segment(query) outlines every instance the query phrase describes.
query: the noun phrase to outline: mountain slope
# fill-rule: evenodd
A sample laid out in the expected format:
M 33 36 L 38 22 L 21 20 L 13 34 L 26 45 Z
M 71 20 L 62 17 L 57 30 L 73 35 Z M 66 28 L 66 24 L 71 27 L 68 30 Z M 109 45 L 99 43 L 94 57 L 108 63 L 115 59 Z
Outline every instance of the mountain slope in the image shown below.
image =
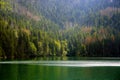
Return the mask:
M 119 0 L 82 0 L 45 0 L 0 0 L 0 6 L 1 4 L 0 11 L 0 58 L 25 58 L 39 56 L 72 56 L 99 57 L 119 57 L 120 55 L 120 24 L 119 19 L 120 21 L 119 4 L 118 6 Z M 110 15 L 109 12 L 113 12 Z M 115 10 L 110 10 L 113 9 Z
M 100 17 L 106 17 L 106 15 L 102 15 L 100 14 L 109 13 L 108 9 L 110 8 L 119 9 L 119 7 L 120 7 L 118 3 L 120 2 L 119 0 L 112 0 L 114 1 L 108 0 L 59 0 L 61 1 L 57 0 L 39 0 L 35 1 L 31 0 L 27 1 L 29 0 L 24 1 L 26 0 L 18 0 L 19 4 L 23 4 L 22 5 L 27 7 L 28 9 L 32 9 L 36 11 L 40 14 L 48 19 L 49 19 L 54 22 L 60 26 L 62 27 L 60 28 L 65 28 L 69 26 L 73 26 L 77 25 L 84 26 L 93 26 L 100 25 L 104 26 L 101 24 L 106 22 L 104 21 L 100 23 L 99 24 L 100 19 L 102 21 Z M 114 10 L 115 14 L 117 11 L 118 10 Z M 97 18 L 97 19 L 94 18 L 98 17 Z

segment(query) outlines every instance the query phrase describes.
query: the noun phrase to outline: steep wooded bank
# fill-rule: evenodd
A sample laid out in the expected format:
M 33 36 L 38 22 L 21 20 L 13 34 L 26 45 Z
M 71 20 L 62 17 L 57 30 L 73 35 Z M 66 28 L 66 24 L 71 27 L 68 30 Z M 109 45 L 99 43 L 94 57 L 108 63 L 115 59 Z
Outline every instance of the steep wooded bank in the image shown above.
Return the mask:
M 77 1 L 71 0 L 65 0 L 67 1 L 61 0 L 62 1 L 54 0 L 0 0 L 0 57 L 3 58 L 16 58 L 40 56 L 83 56 L 90 57 L 94 56 L 105 57 L 107 56 L 112 57 L 119 57 L 120 55 L 120 24 L 119 19 L 120 21 L 120 11 L 119 0 L 112 0 L 114 1 L 106 0 L 75 0 Z M 98 3 L 97 5 L 95 4 Z

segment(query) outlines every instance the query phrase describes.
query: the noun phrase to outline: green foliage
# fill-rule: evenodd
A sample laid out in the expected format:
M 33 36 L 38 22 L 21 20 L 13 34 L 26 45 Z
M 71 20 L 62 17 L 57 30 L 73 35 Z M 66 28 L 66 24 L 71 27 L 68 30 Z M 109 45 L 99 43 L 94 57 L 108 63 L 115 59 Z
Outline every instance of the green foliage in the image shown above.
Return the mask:
M 61 54 L 62 56 L 66 56 L 68 52 L 68 47 L 67 40 L 63 40 L 65 41 L 61 41 Z
M 0 10 L 4 11 L 8 11 L 12 10 L 11 6 L 8 4 L 10 3 L 4 0 L 0 0 Z
M 35 54 L 36 54 L 37 50 L 37 49 L 34 43 L 30 42 L 30 47 L 29 45 L 30 48 L 29 49 L 30 53 Z
M 59 0 L 40 0 L 36 1 L 26 0 L 12 0 L 15 2 L 9 1 L 0 0 L 0 57 L 15 58 L 29 57 L 40 56 L 87 56 L 85 57 L 92 56 L 120 56 L 120 39 L 119 16 L 120 16 L 119 12 L 116 13 L 110 16 L 104 16 L 99 13 L 102 10 L 109 6 L 104 4 L 102 9 L 99 5 L 105 1 L 106 0 L 97 0 L 98 2 L 100 1 L 100 3 L 96 5 L 97 4 L 93 4 L 100 7 L 96 8 L 92 11 L 93 6 L 89 4 L 87 5 L 88 4 L 82 6 L 77 4 L 77 3 L 81 4 L 85 2 L 81 0 L 80 0 L 76 3 L 72 0 L 64 1 L 66 0 L 61 0 L 59 4 L 57 1 Z M 19 13 L 14 10 L 19 8 L 24 11 L 22 12 L 25 13 L 34 14 L 40 17 L 40 20 L 37 21 L 25 14 Z M 8 5 L 11 5 L 9 4 L 16 4 L 14 8 L 12 5 L 13 11 L 8 11 L 9 9 Z M 95 0 L 84 0 L 90 2 Z M 85 11 L 84 9 L 80 8 L 85 8 Z M 73 4 L 70 3 L 73 2 Z

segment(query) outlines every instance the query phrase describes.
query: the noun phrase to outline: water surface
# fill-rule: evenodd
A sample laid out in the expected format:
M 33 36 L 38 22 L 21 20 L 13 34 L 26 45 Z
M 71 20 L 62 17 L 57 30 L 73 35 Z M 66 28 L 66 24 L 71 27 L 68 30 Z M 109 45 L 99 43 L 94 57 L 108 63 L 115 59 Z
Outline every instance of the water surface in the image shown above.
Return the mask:
M 99 60 L 94 60 L 96 59 L 88 60 L 83 59 L 81 60 L 77 59 L 75 60 L 71 59 L 73 60 L 50 60 L 50 62 L 49 59 L 44 60 L 38 59 L 36 60 L 31 60 L 13 61 L 1 61 L 0 64 L 0 80 L 120 80 L 120 63 L 119 59 L 115 60 L 116 59 L 111 59 L 103 60 L 105 59 Z

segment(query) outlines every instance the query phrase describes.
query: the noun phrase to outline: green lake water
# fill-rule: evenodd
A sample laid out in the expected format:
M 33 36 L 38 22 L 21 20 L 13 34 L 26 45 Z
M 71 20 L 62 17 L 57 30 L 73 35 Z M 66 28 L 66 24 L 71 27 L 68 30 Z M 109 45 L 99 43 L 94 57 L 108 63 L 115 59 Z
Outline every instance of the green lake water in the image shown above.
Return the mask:
M 108 60 L 94 60 L 96 59 L 89 60 L 71 59 L 72 60 L 66 59 L 57 60 L 41 59 L 34 59 L 36 60 L 31 60 L 9 61 L 1 61 L 0 64 L 0 80 L 120 80 L 120 61 L 118 60 L 106 59 Z

